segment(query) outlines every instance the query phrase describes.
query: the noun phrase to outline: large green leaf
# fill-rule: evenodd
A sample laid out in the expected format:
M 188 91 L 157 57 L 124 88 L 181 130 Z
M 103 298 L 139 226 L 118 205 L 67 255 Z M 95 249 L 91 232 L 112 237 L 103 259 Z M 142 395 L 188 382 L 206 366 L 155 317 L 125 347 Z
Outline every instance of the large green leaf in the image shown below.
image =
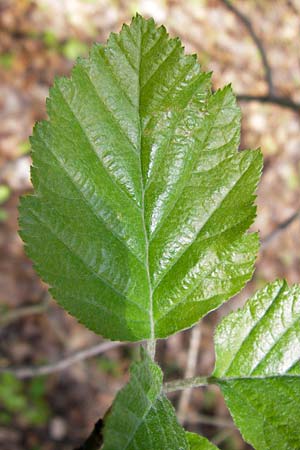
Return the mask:
M 111 411 L 107 414 L 104 425 L 104 441 L 103 450 L 189 450 L 184 429 L 178 424 L 174 409 L 169 401 L 162 392 L 162 380 L 163 376 L 159 367 L 151 361 L 147 354 L 143 353 L 142 361 L 134 364 L 131 369 L 131 377 L 129 382 L 117 395 L 112 406 Z
M 187 432 L 186 435 L 189 445 L 189 450 L 218 450 L 216 446 L 215 446 L 211 443 L 205 438 L 194 433 Z
M 216 346 L 216 364 L 214 375 L 223 392 L 226 402 L 237 425 L 241 431 L 246 441 L 252 444 L 256 450 L 300 450 L 300 367 L 299 363 L 300 353 L 300 285 L 289 287 L 285 281 L 277 281 L 268 285 L 247 302 L 244 308 L 227 316 L 218 327 L 215 338 Z
M 27 245 L 27 252 L 34 262 L 36 270 L 51 287 L 51 292 L 61 305 L 88 327 L 109 339 L 134 340 L 164 337 L 190 326 L 241 289 L 251 276 L 258 246 L 257 234 L 244 234 L 255 218 L 254 193 L 260 174 L 262 161 L 259 151 L 238 151 L 240 128 L 240 113 L 230 86 L 211 95 L 209 74 L 201 72 L 195 56 L 185 56 L 179 39 L 169 39 L 164 27 L 157 28 L 153 22 L 136 15 L 130 26 L 124 26 L 120 34 L 111 34 L 106 46 L 95 45 L 88 60 L 78 60 L 70 79 L 58 79 L 51 91 L 47 106 L 49 120 L 36 125 L 32 139 L 33 157 L 32 178 L 35 193 L 22 199 L 20 210 L 21 235 Z

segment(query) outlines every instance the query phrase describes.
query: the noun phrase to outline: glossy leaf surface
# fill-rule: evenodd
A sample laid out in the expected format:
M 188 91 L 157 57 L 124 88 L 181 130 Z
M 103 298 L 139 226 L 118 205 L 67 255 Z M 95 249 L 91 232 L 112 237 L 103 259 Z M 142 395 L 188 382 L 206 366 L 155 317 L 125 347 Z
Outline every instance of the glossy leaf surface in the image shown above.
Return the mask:
M 205 438 L 194 433 L 187 432 L 186 434 L 189 445 L 189 450 L 218 450 L 216 446 L 215 446 L 211 443 Z
M 136 16 L 130 26 L 124 26 L 120 34 L 111 34 L 106 46 L 94 45 L 88 60 L 79 60 L 73 70 L 71 79 L 61 78 L 56 81 L 47 104 L 49 120 L 36 125 L 32 139 L 33 157 L 32 178 L 35 193 L 22 199 L 20 210 L 21 235 L 38 272 L 50 286 L 53 297 L 81 322 L 94 331 L 110 339 L 135 340 L 164 337 L 190 326 L 239 291 L 251 276 L 258 246 L 257 234 L 244 234 L 255 218 L 254 193 L 260 174 L 262 162 L 259 151 L 238 151 L 240 128 L 240 113 L 230 86 L 211 95 L 210 74 L 202 73 L 195 56 L 185 56 L 179 39 L 169 39 L 164 27 L 157 28 L 153 21 Z
M 300 448 L 300 367 L 299 363 L 300 353 L 300 285 L 289 287 L 285 281 L 277 281 L 268 285 L 247 302 L 244 308 L 227 316 L 218 327 L 215 338 L 216 346 L 216 365 L 214 373 L 222 390 L 227 404 L 235 421 L 246 441 L 250 443 L 256 450 L 296 450 Z
M 131 369 L 131 377 L 129 382 L 117 395 L 112 406 L 111 410 L 108 414 L 104 426 L 104 443 L 103 450 L 188 450 L 189 448 L 186 438 L 186 434 L 182 427 L 178 424 L 174 408 L 162 392 L 162 380 L 163 376 L 159 367 L 151 361 L 149 357 L 144 353 L 142 361 L 134 364 Z

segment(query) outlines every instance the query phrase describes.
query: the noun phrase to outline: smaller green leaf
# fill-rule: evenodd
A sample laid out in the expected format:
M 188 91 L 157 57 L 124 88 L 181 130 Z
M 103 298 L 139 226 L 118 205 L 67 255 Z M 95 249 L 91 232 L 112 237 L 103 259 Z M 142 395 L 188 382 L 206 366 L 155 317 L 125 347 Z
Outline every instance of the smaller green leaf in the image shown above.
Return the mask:
M 186 435 L 189 445 L 189 450 L 218 450 L 216 446 L 215 446 L 211 443 L 205 438 L 197 434 L 189 432 L 187 432 Z
M 243 308 L 226 317 L 218 327 L 215 338 L 216 350 L 216 365 L 214 375 L 223 392 L 226 402 L 235 422 L 240 430 L 245 440 L 251 444 L 256 450 L 300 450 L 300 444 L 300 372 L 299 368 L 300 348 L 300 285 L 289 287 L 286 282 L 280 280 L 268 285 L 253 296 Z
M 176 415 L 172 405 L 162 392 L 162 386 L 163 376 L 159 367 L 154 363 L 144 351 L 142 354 L 142 361 L 132 365 L 130 381 L 117 395 L 110 411 L 106 417 L 103 434 L 104 438 L 103 450 L 187 450 L 189 449 L 184 430 L 177 422 Z

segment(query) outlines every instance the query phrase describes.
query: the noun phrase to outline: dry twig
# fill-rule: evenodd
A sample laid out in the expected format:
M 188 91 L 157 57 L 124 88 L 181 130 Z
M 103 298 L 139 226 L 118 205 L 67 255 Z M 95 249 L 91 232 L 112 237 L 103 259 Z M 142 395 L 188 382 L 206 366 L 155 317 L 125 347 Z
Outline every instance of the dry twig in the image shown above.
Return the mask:
M 243 94 L 237 95 L 238 100 L 250 102 L 251 101 L 256 101 L 262 103 L 269 103 L 276 104 L 282 107 L 288 108 L 300 114 L 300 103 L 296 102 L 289 98 L 284 96 L 276 95 L 275 90 L 273 83 L 272 69 L 270 65 L 266 51 L 261 40 L 258 36 L 255 31 L 252 23 L 248 17 L 232 4 L 230 0 L 220 0 L 243 24 L 247 29 L 260 54 L 265 73 L 265 77 L 268 87 L 268 95 L 257 95 Z
M 283 231 L 291 225 L 294 221 L 300 217 L 300 209 L 299 209 L 289 217 L 289 218 L 282 222 L 277 225 L 274 230 L 273 230 L 266 236 L 261 240 L 261 249 L 263 249 L 275 238 Z
M 247 29 L 249 33 L 259 52 L 264 68 L 265 73 L 265 77 L 268 87 L 268 92 L 271 97 L 274 92 L 274 87 L 273 83 L 272 70 L 268 60 L 267 54 L 262 43 L 262 42 L 256 33 L 252 24 L 249 18 L 245 15 L 228 0 L 220 0 L 227 8 L 229 10 L 242 22 Z
M 275 104 L 282 107 L 290 109 L 295 112 L 299 114 L 300 112 L 300 103 L 298 103 L 287 97 L 275 95 L 254 95 L 242 94 L 238 94 L 237 97 L 238 100 L 241 101 L 251 102 L 254 101 L 262 103 L 268 103 Z
M 30 316 L 34 314 L 39 314 L 43 313 L 48 309 L 50 298 L 48 292 L 43 294 L 43 298 L 41 302 L 37 304 L 28 306 L 21 307 L 7 312 L 3 314 L 0 318 L 0 326 L 7 326 L 12 322 L 20 319 L 24 317 Z
M 102 343 L 92 346 L 65 357 L 51 364 L 33 367 L 29 366 L 14 368 L 1 369 L 0 373 L 8 373 L 12 374 L 17 378 L 22 379 L 31 378 L 42 375 L 47 375 L 56 372 L 64 370 L 76 363 L 100 354 L 107 351 L 117 347 L 126 344 L 121 342 L 102 342 Z

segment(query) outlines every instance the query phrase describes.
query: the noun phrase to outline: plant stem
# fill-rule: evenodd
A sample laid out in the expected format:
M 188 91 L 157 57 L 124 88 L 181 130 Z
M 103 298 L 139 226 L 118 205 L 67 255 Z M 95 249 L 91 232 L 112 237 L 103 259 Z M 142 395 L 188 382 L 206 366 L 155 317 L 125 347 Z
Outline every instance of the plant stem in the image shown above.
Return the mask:
M 215 378 L 211 377 L 201 377 L 197 376 L 199 377 L 195 377 L 177 380 L 166 382 L 163 389 L 165 393 L 174 391 L 179 390 L 204 386 L 206 386 L 215 382 Z
M 154 339 L 150 339 L 146 341 L 146 348 L 148 353 L 153 361 L 154 361 L 155 357 L 156 349 L 156 340 Z

